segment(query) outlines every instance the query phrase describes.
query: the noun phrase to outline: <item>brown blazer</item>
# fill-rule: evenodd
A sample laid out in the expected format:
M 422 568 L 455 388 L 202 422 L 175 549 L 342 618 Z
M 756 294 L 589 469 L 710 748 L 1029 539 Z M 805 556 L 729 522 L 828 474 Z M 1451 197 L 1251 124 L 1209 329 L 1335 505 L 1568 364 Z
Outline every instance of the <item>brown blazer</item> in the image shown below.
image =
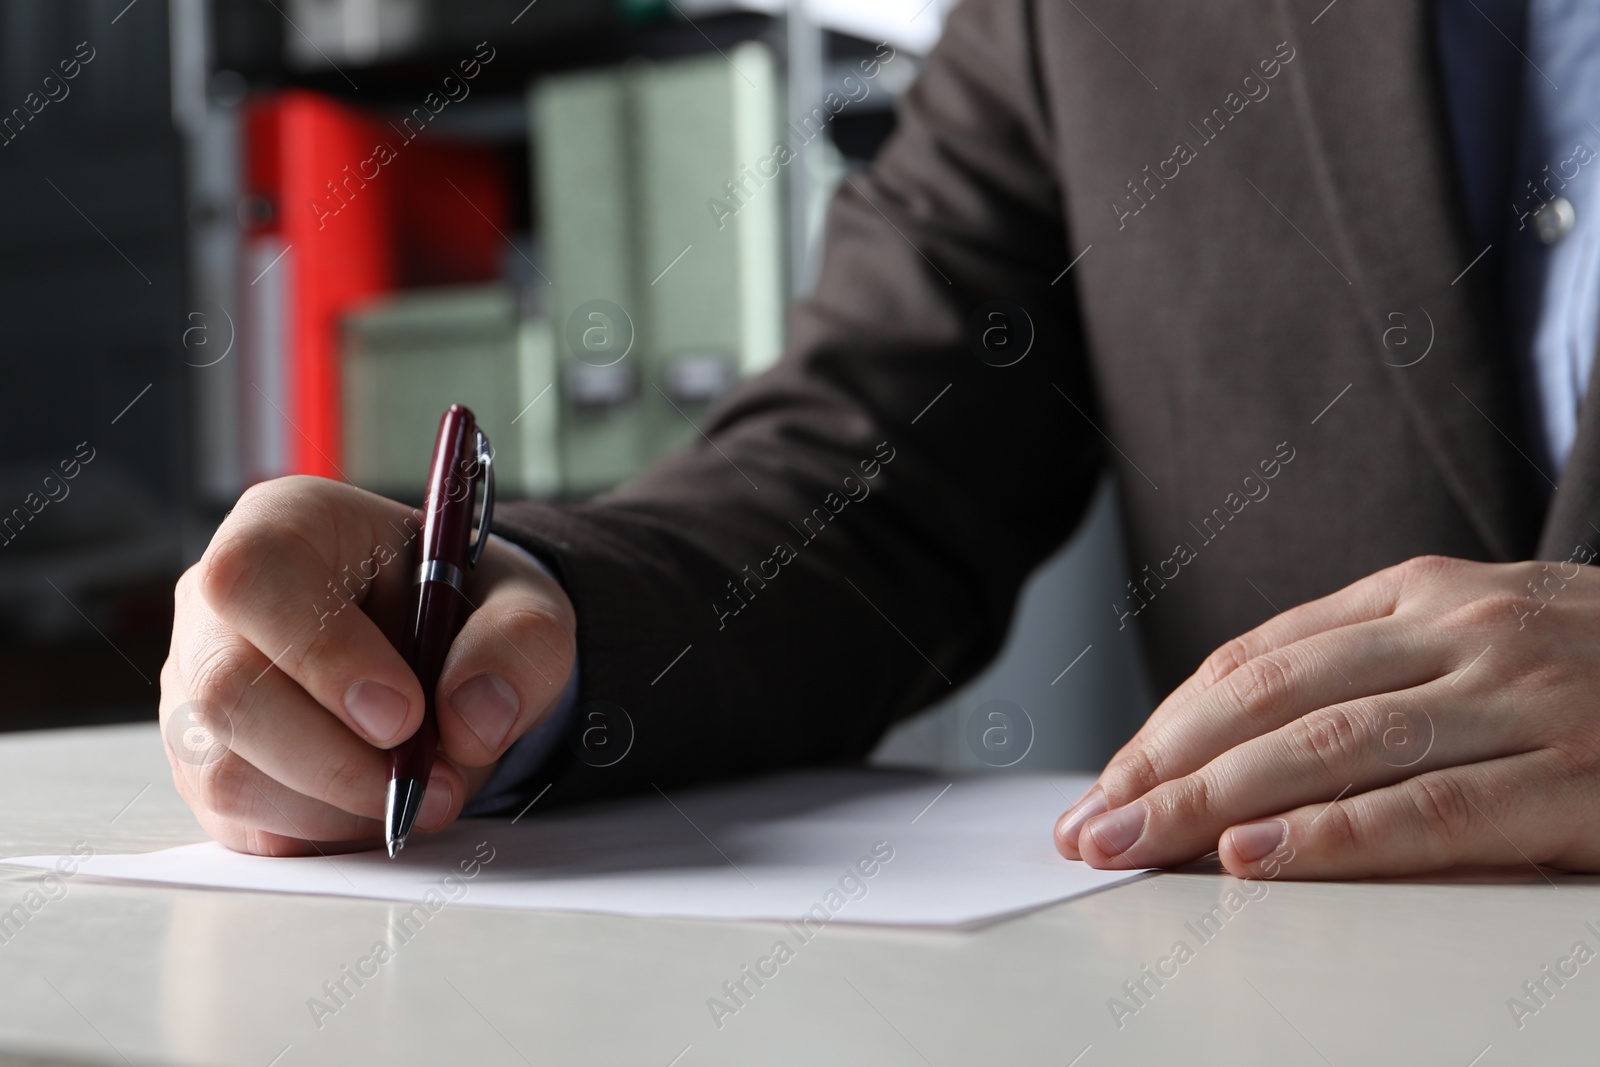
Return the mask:
M 1084 605 L 1111 626 L 1138 625 L 1158 688 L 1174 686 L 1214 647 L 1274 614 L 1416 554 L 1439 553 L 1472 559 L 1567 558 L 1578 543 L 1600 544 L 1600 436 L 1592 403 L 1559 490 L 1523 453 L 1513 378 L 1473 261 L 1435 66 L 1429 0 L 1135 0 L 967 0 L 900 109 L 898 129 L 870 173 L 853 175 L 832 204 L 816 295 L 793 310 L 788 355 L 703 423 L 708 437 L 621 489 L 579 506 L 507 506 L 501 531 L 552 560 L 578 608 L 582 697 L 624 707 L 636 733 L 628 756 L 603 770 L 576 761 L 558 774 L 557 799 L 864 755 L 890 723 L 946 694 L 996 653 L 1027 573 L 1072 533 L 1104 465 L 1119 479 L 1133 587 L 1121 603 Z

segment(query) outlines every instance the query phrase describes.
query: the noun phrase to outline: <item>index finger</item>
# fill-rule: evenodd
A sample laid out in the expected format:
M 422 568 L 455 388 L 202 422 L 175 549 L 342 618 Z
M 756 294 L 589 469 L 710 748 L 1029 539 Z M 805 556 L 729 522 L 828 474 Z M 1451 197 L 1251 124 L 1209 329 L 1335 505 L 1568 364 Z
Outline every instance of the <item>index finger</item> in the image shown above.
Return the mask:
M 1377 620 L 1392 614 L 1398 606 L 1402 565 L 1369 575 L 1331 594 L 1281 611 L 1262 594 L 1262 602 L 1273 608 L 1275 614 L 1251 630 L 1214 650 L 1189 678 L 1163 700 L 1146 724 L 1153 727 L 1255 658 L 1318 634 L 1358 623 Z
M 421 723 L 424 705 L 422 690 L 413 672 L 379 626 L 360 607 L 367 601 L 400 603 L 413 550 L 407 538 L 409 511 L 402 505 L 351 487 L 316 479 L 285 479 L 245 494 L 209 547 L 199 566 L 200 592 L 216 616 L 271 659 L 271 668 L 283 671 L 356 733 L 382 749 L 408 738 Z
M 1217 753 L 1186 753 L 1160 744 L 1160 739 L 1172 732 L 1173 724 L 1194 713 L 1196 704 L 1251 662 L 1320 634 L 1393 615 L 1399 603 L 1400 589 L 1407 567 L 1416 568 L 1415 562 L 1378 572 L 1319 599 L 1279 612 L 1253 629 L 1217 648 L 1187 680 L 1162 701 L 1134 736 L 1113 757 L 1090 790 L 1063 813 L 1054 830 L 1058 849 L 1068 858 L 1079 859 L 1078 836 L 1087 821 L 1207 762 Z M 1117 796 L 1108 799 L 1105 789 L 1114 782 Z

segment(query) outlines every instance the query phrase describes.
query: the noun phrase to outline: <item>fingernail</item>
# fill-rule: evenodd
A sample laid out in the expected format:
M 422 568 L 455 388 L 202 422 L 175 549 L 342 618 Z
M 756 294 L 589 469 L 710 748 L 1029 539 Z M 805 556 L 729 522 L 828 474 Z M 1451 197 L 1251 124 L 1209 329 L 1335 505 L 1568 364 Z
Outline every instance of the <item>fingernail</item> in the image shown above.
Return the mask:
M 434 831 L 442 828 L 447 818 L 453 802 L 452 789 L 448 780 L 438 775 L 430 777 L 415 824 L 418 829 L 425 831 Z
M 498 751 L 512 727 L 520 709 L 520 701 L 514 688 L 501 677 L 491 674 L 484 674 L 471 679 L 459 686 L 450 697 L 451 706 L 486 747 L 492 751 Z
M 1243 863 L 1252 864 L 1277 851 L 1282 845 L 1287 835 L 1287 824 L 1282 818 L 1237 825 L 1228 832 L 1232 849 Z
M 1147 810 L 1142 801 L 1136 801 L 1100 818 L 1087 827 L 1087 831 L 1099 849 L 1108 856 L 1118 856 L 1128 850 L 1141 836 L 1147 821 Z
M 347 713 L 373 744 L 385 744 L 394 739 L 404 725 L 408 705 L 405 697 L 395 690 L 376 682 L 363 680 L 353 683 L 345 693 L 344 702 Z
M 1090 819 L 1105 813 L 1108 809 L 1108 803 L 1102 789 L 1096 786 L 1076 802 L 1058 821 L 1056 832 L 1057 840 L 1077 849 L 1080 832 L 1084 824 Z

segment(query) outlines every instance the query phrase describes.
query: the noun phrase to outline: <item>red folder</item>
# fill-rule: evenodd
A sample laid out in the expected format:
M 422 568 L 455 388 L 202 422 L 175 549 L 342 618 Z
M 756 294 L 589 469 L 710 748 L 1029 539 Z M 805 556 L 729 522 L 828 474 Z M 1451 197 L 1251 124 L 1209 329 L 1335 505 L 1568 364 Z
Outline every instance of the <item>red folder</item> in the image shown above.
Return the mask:
M 504 160 L 492 150 L 448 142 L 311 92 L 291 91 L 255 99 L 247 107 L 244 133 L 241 334 L 244 369 L 244 472 L 248 482 L 293 473 L 342 478 L 339 321 L 346 312 L 406 282 L 438 284 L 487 280 L 499 276 L 511 203 Z

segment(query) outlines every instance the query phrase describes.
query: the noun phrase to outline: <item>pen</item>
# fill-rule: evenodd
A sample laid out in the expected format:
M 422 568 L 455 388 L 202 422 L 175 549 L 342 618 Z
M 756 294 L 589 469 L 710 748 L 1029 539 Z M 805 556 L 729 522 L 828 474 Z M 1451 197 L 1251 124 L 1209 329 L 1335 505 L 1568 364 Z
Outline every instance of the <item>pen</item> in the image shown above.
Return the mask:
M 424 720 L 414 735 L 391 750 L 385 820 L 387 852 L 392 859 L 403 847 L 420 809 L 439 741 L 434 694 L 447 652 L 472 608 L 464 593 L 465 568 L 475 566 L 486 542 L 494 501 L 491 445 L 468 408 L 455 403 L 442 415 L 427 479 L 424 520 L 411 609 L 402 642 L 402 654 L 415 673 L 425 697 Z M 475 540 L 471 541 L 475 492 L 481 483 L 484 497 Z

